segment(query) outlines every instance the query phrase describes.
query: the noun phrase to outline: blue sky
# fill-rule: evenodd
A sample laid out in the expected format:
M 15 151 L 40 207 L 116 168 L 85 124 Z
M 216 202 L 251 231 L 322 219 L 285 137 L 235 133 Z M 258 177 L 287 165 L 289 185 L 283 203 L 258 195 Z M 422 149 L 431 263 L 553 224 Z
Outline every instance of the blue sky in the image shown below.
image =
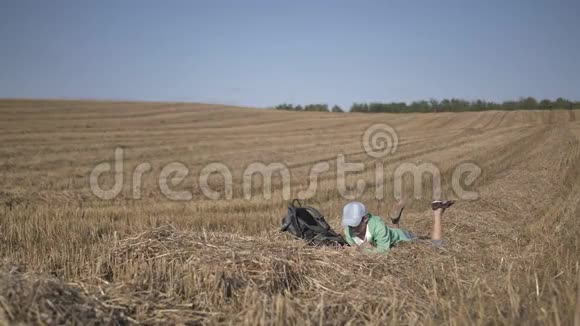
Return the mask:
M 411 101 L 420 99 L 458 97 L 468 99 L 508 100 L 524 96 L 553 99 L 560 96 L 580 101 L 580 1 L 574 1 L 296 1 L 108 1 L 25 1 L 2 0 L 0 6 L 0 97 L 71 98 L 155 100 L 205 102 L 264 107 L 286 102 L 301 104 L 318 102 L 348 106 L 353 102 L 372 101 Z

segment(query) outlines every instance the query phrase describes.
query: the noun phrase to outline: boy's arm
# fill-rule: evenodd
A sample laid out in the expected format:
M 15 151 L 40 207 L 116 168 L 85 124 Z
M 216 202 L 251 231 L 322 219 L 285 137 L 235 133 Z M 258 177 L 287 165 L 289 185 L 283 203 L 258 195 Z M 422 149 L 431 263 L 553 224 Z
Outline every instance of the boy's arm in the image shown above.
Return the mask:
M 355 245 L 355 241 L 352 238 L 350 234 L 349 229 L 348 227 L 345 227 L 344 231 L 345 235 L 345 239 L 349 245 L 353 246 Z
M 382 253 L 386 252 L 390 249 L 391 245 L 391 238 L 386 226 L 382 220 L 377 217 L 375 221 L 371 224 L 369 223 L 368 227 L 376 246 L 375 248 L 370 248 L 366 251 L 376 253 Z

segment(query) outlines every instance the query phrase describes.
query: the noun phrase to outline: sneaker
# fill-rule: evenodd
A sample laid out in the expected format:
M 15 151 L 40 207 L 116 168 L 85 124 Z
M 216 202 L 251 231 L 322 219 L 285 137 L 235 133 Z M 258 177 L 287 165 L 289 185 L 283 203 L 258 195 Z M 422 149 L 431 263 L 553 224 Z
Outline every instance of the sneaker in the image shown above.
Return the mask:
M 455 202 L 455 200 L 448 200 L 444 201 L 436 200 L 437 201 L 432 201 L 431 206 L 432 210 L 445 209 L 451 207 Z

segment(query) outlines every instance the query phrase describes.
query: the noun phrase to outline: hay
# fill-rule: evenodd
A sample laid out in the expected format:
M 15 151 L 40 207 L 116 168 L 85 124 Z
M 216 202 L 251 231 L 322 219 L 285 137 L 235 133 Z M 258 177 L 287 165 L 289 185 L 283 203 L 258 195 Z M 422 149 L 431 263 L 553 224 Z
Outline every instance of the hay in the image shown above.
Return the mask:
M 76 286 L 64 283 L 58 280 L 44 277 L 33 274 L 24 273 L 17 268 L 5 266 L 0 272 L 0 324 L 21 324 L 64 325 L 128 325 L 131 319 L 126 316 L 123 311 L 105 303 L 97 297 L 89 295 Z
M 401 248 L 402 252 L 393 256 L 365 255 L 353 248 L 343 249 L 307 246 L 303 243 L 272 232 L 261 237 L 252 237 L 223 233 L 210 233 L 181 231 L 170 225 L 164 225 L 114 243 L 109 253 L 101 258 L 96 269 L 99 278 L 109 285 L 104 289 L 108 296 L 117 297 L 116 303 L 127 307 L 147 305 L 147 310 L 138 312 L 133 318 L 152 323 L 170 320 L 194 320 L 202 322 L 216 322 L 231 320 L 242 322 L 246 316 L 237 314 L 241 311 L 252 311 L 247 305 L 274 305 L 276 300 L 283 300 L 285 304 L 302 303 L 294 307 L 302 318 L 313 315 L 328 321 L 332 324 L 340 324 L 351 321 L 349 314 L 357 318 L 363 307 L 374 306 L 383 310 L 383 319 L 396 320 L 405 314 L 402 309 L 409 304 L 397 302 L 399 298 L 410 297 L 416 285 L 410 286 L 410 281 L 403 273 L 405 267 L 428 255 L 438 255 L 442 253 L 426 244 L 409 244 Z M 412 303 L 416 312 L 429 313 L 425 308 L 420 308 L 421 298 Z M 319 311 L 312 309 L 319 306 L 321 293 L 324 297 L 326 307 Z M 341 318 L 331 319 L 335 311 L 341 311 Z M 267 320 L 275 320 L 276 311 Z

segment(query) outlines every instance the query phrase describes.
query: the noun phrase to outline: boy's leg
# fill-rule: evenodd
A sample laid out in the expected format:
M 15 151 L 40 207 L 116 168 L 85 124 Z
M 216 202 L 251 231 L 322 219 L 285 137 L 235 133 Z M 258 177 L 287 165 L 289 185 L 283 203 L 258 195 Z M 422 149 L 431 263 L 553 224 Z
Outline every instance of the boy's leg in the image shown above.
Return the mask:
M 400 218 L 401 220 L 402 213 L 405 207 L 405 203 L 403 200 L 399 200 L 392 208 L 390 212 L 390 216 L 392 224 L 391 227 L 395 228 L 399 228 Z
M 443 244 L 442 235 L 442 230 L 441 221 L 444 211 L 456 202 L 452 200 L 447 201 L 432 201 L 433 219 L 433 225 L 431 239 L 432 243 L 439 246 Z
M 443 208 L 440 208 L 434 211 L 433 212 L 433 226 L 432 231 L 431 240 L 441 241 L 442 230 L 441 229 L 441 220 L 443 212 Z

